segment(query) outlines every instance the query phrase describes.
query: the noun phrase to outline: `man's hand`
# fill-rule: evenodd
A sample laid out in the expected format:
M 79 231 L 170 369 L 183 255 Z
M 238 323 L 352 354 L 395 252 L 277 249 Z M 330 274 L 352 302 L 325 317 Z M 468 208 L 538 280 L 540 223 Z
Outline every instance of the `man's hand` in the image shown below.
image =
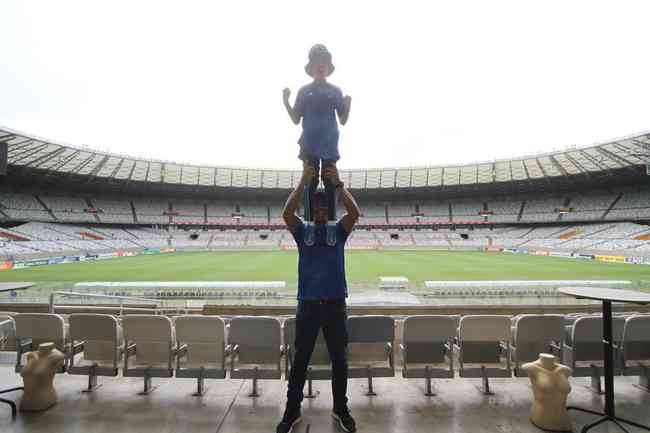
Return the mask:
M 284 88 L 283 91 L 283 100 L 287 103 L 291 94 L 291 90 L 288 88 Z

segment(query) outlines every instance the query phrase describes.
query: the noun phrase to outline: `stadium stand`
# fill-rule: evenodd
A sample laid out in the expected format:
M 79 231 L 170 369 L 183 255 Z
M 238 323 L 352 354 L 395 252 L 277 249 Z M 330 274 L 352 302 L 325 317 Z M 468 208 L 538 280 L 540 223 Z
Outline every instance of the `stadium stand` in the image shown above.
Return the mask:
M 386 210 L 386 206 L 378 203 L 369 202 L 363 206 L 362 215 L 359 220 L 359 224 L 368 225 L 385 225 L 387 222 Z
M 483 204 L 477 201 L 459 201 L 455 202 L 451 202 L 452 221 L 484 221 L 484 217 L 478 214 L 483 210 Z
M 562 221 L 582 221 L 601 220 L 605 213 L 614 202 L 618 196 L 618 194 L 604 192 L 596 194 L 582 194 L 572 195 L 569 200 L 569 207 L 572 211 L 562 215 Z
M 147 407 L 154 410 L 168 399 L 186 399 L 179 391 L 186 378 L 196 379 L 196 396 L 204 395 L 206 380 L 217 380 L 224 384 L 219 390 L 229 389 L 224 380 L 252 379 L 251 397 L 259 397 L 258 380 L 265 380 L 277 384 L 287 379 L 292 354 L 293 318 L 248 316 L 227 317 L 187 315 L 171 316 L 160 314 L 129 314 L 119 317 L 106 314 L 73 313 L 69 315 L 34 313 L 0 314 L 0 349 L 3 354 L 13 354 L 15 360 L 14 373 L 5 368 L 2 375 L 8 379 L 25 371 L 25 352 L 35 350 L 42 340 L 53 341 L 66 356 L 64 367 L 57 374 L 57 390 L 64 400 L 74 396 L 74 410 L 78 410 L 78 380 L 71 380 L 70 375 L 88 375 L 87 391 L 100 394 L 91 399 L 94 406 L 113 396 L 116 391 L 98 387 L 97 376 L 112 376 L 111 383 L 119 386 L 118 398 L 126 400 L 138 390 L 128 378 L 142 378 L 144 385 L 143 394 L 153 393 L 152 378 L 163 378 L 157 399 L 146 401 Z M 496 394 L 529 402 L 529 392 L 515 395 L 522 372 L 517 368 L 521 363 L 535 358 L 540 351 L 564 349 L 564 361 L 574 368 L 573 386 L 580 376 L 591 377 L 595 392 L 600 388 L 603 356 L 600 314 L 490 316 L 467 314 L 461 317 L 454 315 L 392 317 L 387 315 L 349 316 L 347 325 L 349 332 L 349 378 L 367 380 L 367 396 L 376 396 L 372 379 L 383 377 L 380 393 L 399 392 L 395 387 L 404 387 L 406 380 L 425 378 L 425 396 L 434 396 L 431 378 L 446 378 L 440 397 L 452 400 L 452 388 L 463 387 L 461 397 L 465 401 L 472 382 L 477 379 L 482 381 L 484 393 L 491 393 L 489 378 L 500 377 Z M 632 388 L 627 376 L 638 377 L 640 388 L 648 389 L 647 365 L 650 361 L 650 316 L 632 313 L 615 315 L 614 338 L 620 350 L 620 361 L 614 370 L 616 386 Z M 316 397 L 319 393 L 312 390 L 312 380 L 325 379 L 331 376 L 324 340 L 318 338 L 308 377 L 310 390 L 305 397 Z M 594 396 L 576 389 L 571 396 L 575 402 L 590 402 Z M 273 398 L 274 388 L 264 387 L 261 392 Z M 639 405 L 636 393 L 630 406 Z M 241 390 L 245 382 L 233 386 Z
M 646 181 L 644 153 L 650 144 L 650 134 L 640 134 L 585 147 L 476 164 L 423 167 L 340 170 L 340 177 L 354 191 L 363 213 L 348 245 L 353 248 L 402 248 L 461 249 L 516 248 L 566 252 L 650 255 L 650 229 L 645 224 L 650 218 L 650 190 Z M 73 252 L 94 252 L 171 247 L 182 249 L 257 248 L 295 248 L 294 241 L 284 228 L 281 212 L 288 191 L 298 183 L 300 171 L 199 166 L 141 159 L 67 146 L 0 127 L 0 138 L 8 143 L 8 166 L 11 182 L 0 190 L 1 258 L 26 257 Z M 48 184 L 38 184 L 46 176 Z M 220 191 L 215 200 L 215 187 Z
M 40 198 L 49 210 L 53 213 L 56 219 L 63 222 L 92 222 L 96 221 L 93 213 L 89 213 L 86 211 L 89 207 L 85 200 L 77 197 L 63 196 L 53 196 L 48 194 L 44 194 Z
M 68 357 L 64 370 L 71 374 L 89 375 L 89 364 L 106 360 L 110 375 L 126 365 L 127 376 L 147 377 L 139 369 L 144 365 L 159 364 L 166 378 L 174 374 L 167 370 L 176 364 L 176 357 L 182 358 L 182 369 L 195 366 L 208 346 L 216 348 L 205 362 L 217 366 L 219 379 L 224 377 L 224 360 L 237 353 L 241 357 L 235 365 L 231 363 L 230 372 L 252 378 L 256 374 L 259 379 L 278 379 L 282 356 L 288 353 L 282 342 L 291 342 L 293 319 L 239 316 L 232 319 L 213 316 L 179 316 L 171 319 L 158 315 L 128 315 L 116 320 L 114 316 L 103 314 L 74 313 L 68 316 L 48 313 L 10 313 L 10 326 L 15 328 L 7 334 L 14 335 L 17 341 L 8 348 L 16 349 L 16 372 L 20 372 L 24 358 L 20 355 L 50 338 Z M 512 345 L 509 350 L 514 366 L 535 358 L 540 350 L 558 351 L 564 344 L 565 362 L 577 368 L 586 367 L 579 372 L 588 376 L 601 372 L 593 366 L 602 363 L 601 318 L 598 314 L 559 315 L 555 314 L 531 315 L 517 316 L 452 315 L 392 317 L 386 316 L 349 316 L 348 321 L 352 370 L 352 377 L 367 378 L 394 375 L 396 363 L 393 356 L 395 342 L 402 342 L 401 357 L 414 364 L 434 364 L 429 348 L 448 346 L 434 357 L 437 363 L 447 364 L 445 377 L 453 378 L 455 369 L 449 356 L 452 341 L 457 341 L 456 350 L 462 363 L 459 367 L 462 376 L 487 378 L 475 365 L 502 364 L 486 374 L 496 373 L 494 377 L 511 377 L 509 364 L 502 349 Z M 650 343 L 650 315 L 623 313 L 614 318 L 614 337 L 621 345 L 628 361 L 650 361 L 648 350 L 635 350 Z M 423 333 L 421 327 L 434 322 L 445 323 L 437 335 Z M 189 347 L 176 353 L 168 352 L 184 344 Z M 262 370 L 255 371 L 254 365 L 269 368 L 268 375 Z M 251 365 L 250 371 L 239 369 L 241 365 Z M 422 372 L 411 371 L 416 377 L 423 378 Z M 623 368 L 617 368 L 617 374 L 623 374 Z M 127 364 L 122 363 L 125 357 L 131 361 Z M 396 326 L 396 321 L 402 322 L 405 326 Z M 638 371 L 625 373 L 639 375 Z M 198 357 L 187 356 L 193 352 Z M 123 345 L 128 341 L 129 350 Z M 139 350 L 133 350 L 134 343 Z M 197 377 L 182 375 L 176 377 Z
M 135 223 L 133 216 L 133 211 L 129 202 L 116 200 L 97 198 L 93 198 L 92 202 L 97 210 L 97 216 L 101 222 L 110 223 L 132 224 Z
M 359 200 L 364 212 L 360 220 L 360 225 L 414 225 L 418 223 L 460 223 L 475 222 L 506 223 L 544 223 L 565 221 L 578 222 L 637 220 L 650 217 L 650 191 L 642 190 L 616 194 L 596 193 L 576 197 L 538 194 L 536 199 L 525 200 L 497 198 L 488 200 L 484 203 L 477 200 L 468 200 L 444 202 L 422 202 L 419 206 L 412 203 L 390 202 L 386 205 Z M 14 193 L 1 193 L 0 202 L 3 213 L 0 218 L 12 221 L 51 221 L 91 223 L 98 222 L 136 224 L 169 224 L 172 216 L 172 223 L 204 225 L 257 225 L 282 224 L 281 207 L 242 202 L 236 205 L 233 201 L 206 204 L 201 200 L 183 200 L 175 203 L 163 200 L 143 200 L 127 197 L 121 200 L 103 199 L 100 194 L 88 200 L 72 197 L 46 197 L 42 199 L 33 195 Z M 133 220 L 132 203 L 137 222 Z M 518 217 L 523 204 L 522 218 Z M 483 209 L 485 204 L 489 210 Z
M 549 222 L 558 221 L 560 215 L 558 210 L 564 206 L 565 199 L 561 196 L 549 196 L 541 198 L 535 198 L 525 201 L 524 210 L 520 222 Z
M 626 219 L 642 219 L 650 217 L 650 189 L 647 187 L 641 187 L 638 189 L 630 189 L 624 191 L 621 197 L 607 216 L 607 219 L 623 218 Z
M 650 250 L 650 240 L 636 238 L 645 236 L 650 230 L 645 224 L 625 223 L 538 226 L 526 227 L 507 226 L 496 229 L 453 230 L 445 229 L 357 229 L 349 236 L 348 245 L 352 248 L 366 249 L 387 248 L 417 248 L 481 250 L 488 247 L 540 249 L 550 251 L 597 253 L 601 252 L 646 255 Z M 3 230 L 14 235 L 25 237 L 27 241 L 3 240 L 0 249 L 0 257 L 18 257 L 37 253 L 88 252 L 170 247 L 182 249 L 218 249 L 223 248 L 264 249 L 295 248 L 295 241 L 284 228 L 250 229 L 213 229 L 207 230 L 173 229 L 157 229 L 135 226 L 120 228 L 103 226 L 84 226 L 75 224 L 31 222 Z
M 51 221 L 55 220 L 54 216 L 48 212 L 42 202 L 38 201 L 36 197 L 32 195 L 16 193 L 4 193 L 0 195 L 0 201 L 1 207 L 6 219 L 22 221 Z
M 233 215 L 237 212 L 234 204 L 230 202 L 208 202 L 207 205 L 207 223 L 210 225 L 233 225 Z
M 450 221 L 450 212 L 448 203 L 438 202 L 423 202 L 420 206 L 420 211 L 423 215 L 423 221 L 431 223 L 444 223 Z
M 169 224 L 170 220 L 169 213 L 170 211 L 168 202 L 158 201 L 132 200 L 132 202 L 135 210 L 137 222 L 143 224 Z
M 205 204 L 201 202 L 184 200 L 182 201 L 175 201 L 172 203 L 173 213 L 173 221 L 177 223 L 184 223 L 205 224 Z
M 522 205 L 522 201 L 503 198 L 497 198 L 487 200 L 488 212 L 491 212 L 488 217 L 489 221 L 494 223 L 517 222 L 519 214 Z

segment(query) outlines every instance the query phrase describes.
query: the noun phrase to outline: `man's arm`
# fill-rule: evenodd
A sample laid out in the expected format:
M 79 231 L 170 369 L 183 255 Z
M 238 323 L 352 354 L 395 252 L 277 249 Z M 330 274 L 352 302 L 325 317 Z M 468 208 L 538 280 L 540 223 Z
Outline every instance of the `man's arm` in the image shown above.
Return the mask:
M 361 212 L 354 198 L 351 194 L 345 187 L 339 177 L 338 171 L 336 167 L 332 166 L 325 169 L 324 177 L 337 187 L 337 188 L 340 193 L 341 200 L 346 210 L 346 215 L 343 216 L 340 221 L 344 229 L 349 233 L 352 231 L 360 216 Z
M 286 109 L 290 117 L 294 124 L 299 125 L 301 118 L 301 113 L 296 109 L 297 101 L 293 108 L 289 103 L 289 99 L 291 92 L 289 88 L 285 88 L 283 91 L 283 102 Z M 300 96 L 300 92 L 297 98 L 297 100 Z
M 287 227 L 291 232 L 295 233 L 296 229 L 299 227 L 301 222 L 299 217 L 297 217 L 295 213 L 298 208 L 301 194 L 305 186 L 315 175 L 315 171 L 314 167 L 307 163 L 303 163 L 303 172 L 298 186 L 292 191 L 287 200 L 284 207 L 282 216 Z

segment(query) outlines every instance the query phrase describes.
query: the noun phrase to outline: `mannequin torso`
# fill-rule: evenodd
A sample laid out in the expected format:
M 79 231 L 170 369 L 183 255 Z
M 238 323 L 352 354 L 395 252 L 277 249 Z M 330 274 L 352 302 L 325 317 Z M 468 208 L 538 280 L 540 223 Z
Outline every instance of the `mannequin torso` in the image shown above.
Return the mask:
M 557 431 L 572 431 L 572 426 L 566 408 L 567 397 L 571 390 L 571 386 L 568 379 L 572 372 L 570 368 L 556 362 L 555 357 L 549 354 L 540 354 L 540 358 L 536 361 L 525 364 L 521 367 L 527 372 L 532 384 L 534 398 L 531 416 L 531 422 L 542 429 Z

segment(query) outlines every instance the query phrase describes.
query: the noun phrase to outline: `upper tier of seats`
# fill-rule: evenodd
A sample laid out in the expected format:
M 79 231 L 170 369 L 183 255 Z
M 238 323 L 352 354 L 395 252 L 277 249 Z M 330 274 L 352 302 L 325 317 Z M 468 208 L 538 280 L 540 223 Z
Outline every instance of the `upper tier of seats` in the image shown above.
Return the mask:
M 650 218 L 650 187 L 643 186 L 619 189 L 613 192 L 605 191 L 595 191 L 587 193 L 538 194 L 534 196 L 502 196 L 445 200 L 425 199 L 414 201 L 393 200 L 380 202 L 360 199 L 359 204 L 362 210 L 360 225 L 399 225 L 467 223 L 543 223 L 560 222 L 641 220 Z M 81 196 L 0 192 L 0 221 L 49 221 L 85 223 L 154 224 L 158 225 L 183 224 L 234 226 L 282 224 L 280 203 L 237 200 L 171 199 L 110 198 L 91 195 Z
M 590 146 L 542 154 L 524 156 L 517 158 L 461 165 L 340 170 L 341 179 L 353 189 L 434 188 L 441 188 L 524 182 L 541 182 L 581 177 L 609 176 L 613 171 L 639 172 L 646 162 L 644 158 L 650 141 L 650 134 L 645 133 L 613 140 Z M 164 161 L 148 160 L 65 145 L 4 128 L 0 128 L 0 139 L 8 144 L 8 167 L 37 169 L 56 174 L 75 174 L 99 181 L 104 180 L 173 185 L 188 185 L 204 188 L 288 189 L 297 186 L 301 175 L 301 171 L 190 165 Z

